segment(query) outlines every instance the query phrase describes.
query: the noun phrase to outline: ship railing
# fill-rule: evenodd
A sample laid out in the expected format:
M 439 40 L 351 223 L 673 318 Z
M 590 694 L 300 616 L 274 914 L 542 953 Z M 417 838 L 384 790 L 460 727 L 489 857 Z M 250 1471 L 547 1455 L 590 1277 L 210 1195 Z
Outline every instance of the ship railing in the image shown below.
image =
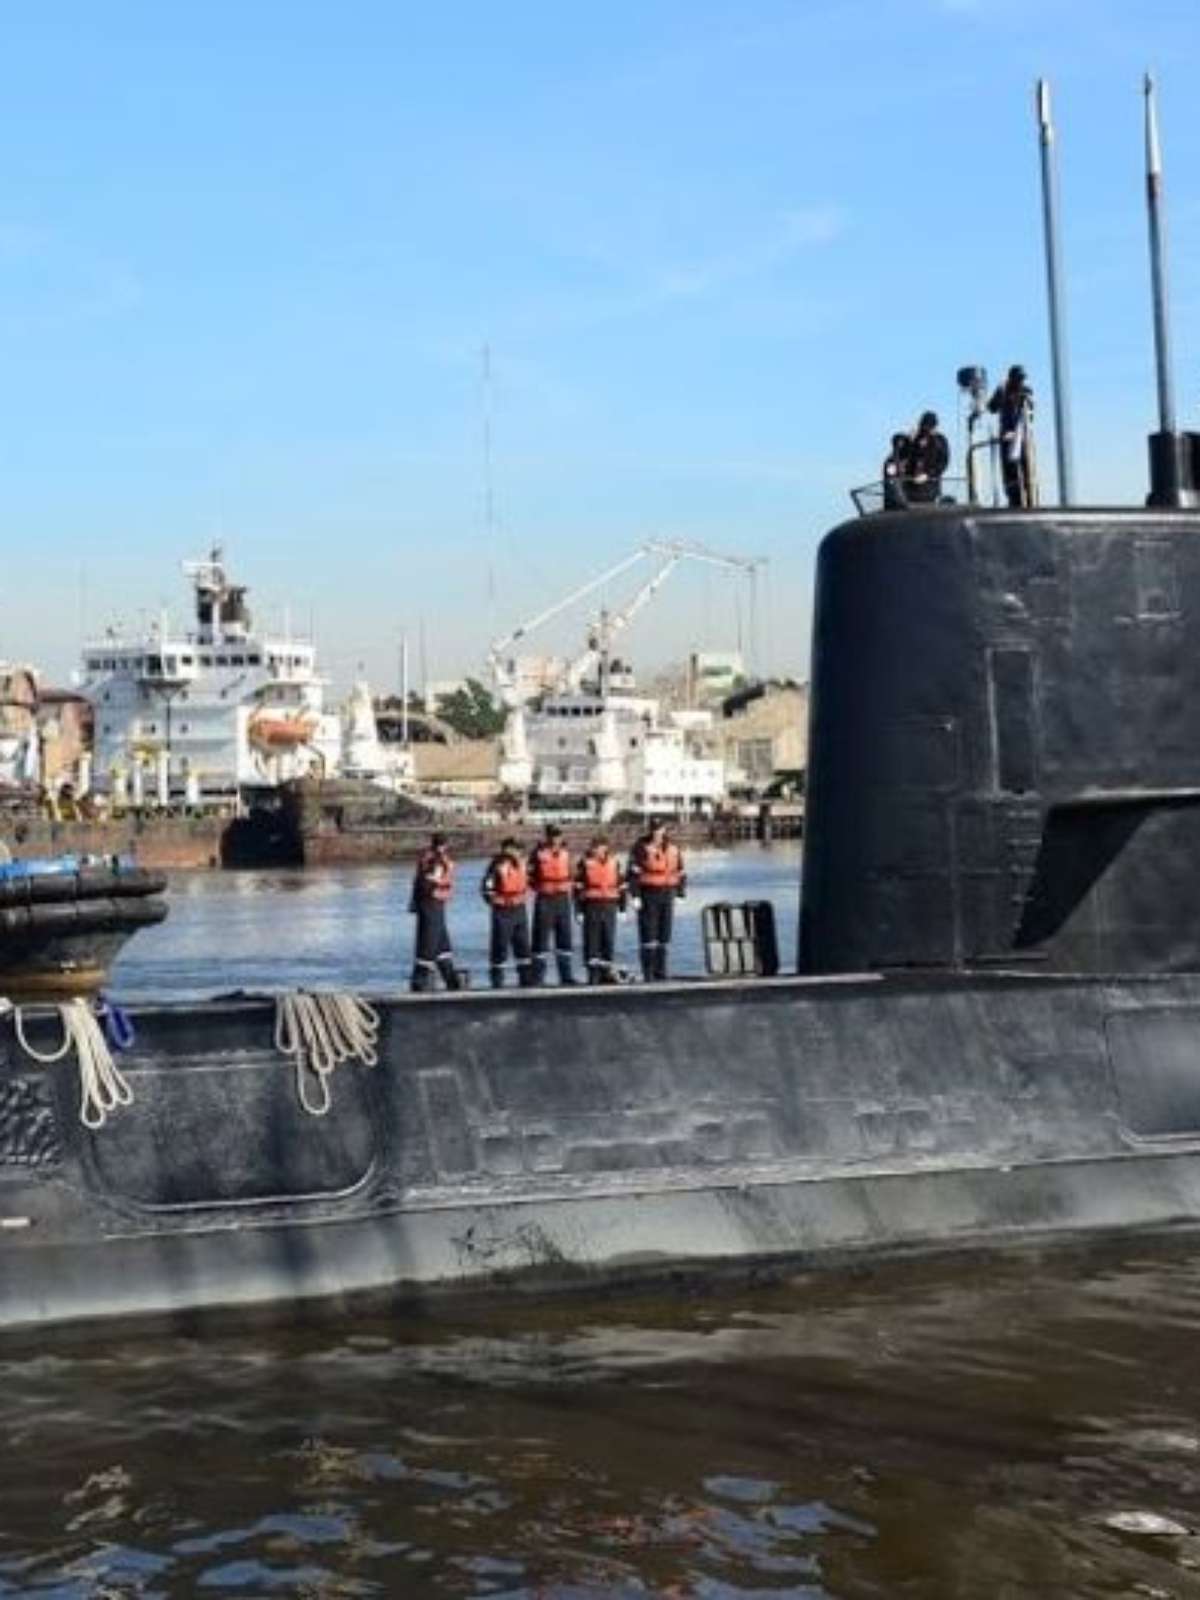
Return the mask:
M 909 478 L 876 481 L 850 489 L 850 496 L 859 514 L 865 517 L 886 510 L 922 509 L 931 504 L 950 505 L 967 503 L 969 499 L 967 478 L 946 476 L 941 479 L 940 493 L 935 491 L 928 480 L 920 481 Z

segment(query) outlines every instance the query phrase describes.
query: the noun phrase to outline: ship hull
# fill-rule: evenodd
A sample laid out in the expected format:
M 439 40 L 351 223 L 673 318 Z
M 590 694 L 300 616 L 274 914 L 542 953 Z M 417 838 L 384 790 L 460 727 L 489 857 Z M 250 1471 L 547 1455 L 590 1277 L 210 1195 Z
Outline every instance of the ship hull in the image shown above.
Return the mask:
M 286 1315 L 368 1293 L 410 1302 L 450 1295 L 611 1286 L 641 1279 L 816 1265 L 848 1256 L 1003 1246 L 1126 1229 L 1194 1224 L 1200 1207 L 1200 977 L 1037 979 L 996 975 L 940 981 L 844 979 L 672 985 L 662 989 L 410 998 L 383 1003 L 379 1065 L 337 1068 L 329 1116 L 311 1117 L 299 1103 L 293 1069 L 273 1048 L 273 1006 L 250 1000 L 136 1013 L 137 1042 L 123 1063 L 135 1099 L 95 1132 L 80 1126 L 75 1069 L 30 1062 L 8 1022 L 0 1023 L 0 1327 L 12 1328 L 259 1306 Z M 57 1043 L 57 1020 L 26 1015 L 26 1036 L 45 1053 Z
M 12 998 L 83 995 L 100 989 L 122 947 L 138 931 L 163 921 L 168 909 L 161 895 L 165 880 L 136 868 L 87 867 L 82 870 L 35 872 L 26 875 L 0 874 L 0 992 Z

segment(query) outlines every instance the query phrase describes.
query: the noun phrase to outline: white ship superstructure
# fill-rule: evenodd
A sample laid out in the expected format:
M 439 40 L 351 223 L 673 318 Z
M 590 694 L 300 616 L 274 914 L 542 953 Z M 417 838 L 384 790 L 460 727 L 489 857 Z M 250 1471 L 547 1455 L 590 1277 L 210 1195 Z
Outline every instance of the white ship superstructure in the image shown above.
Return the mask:
M 336 769 L 342 739 L 339 718 L 324 711 L 325 680 L 318 674 L 312 642 L 255 631 L 246 602 L 246 589 L 230 582 L 219 547 L 205 560 L 184 564 L 194 588 L 196 627 L 176 633 L 164 619 L 135 642 L 124 642 L 115 631 L 85 649 L 81 687 L 94 708 L 96 785 L 131 803 L 184 801 L 195 806 L 235 803 L 244 787 L 271 786 L 309 774 L 323 775 Z
M 712 814 L 726 796 L 725 761 L 707 747 L 714 719 L 710 711 L 665 712 L 659 700 L 638 693 L 630 668 L 612 655 L 613 641 L 649 603 L 682 560 L 698 561 L 755 579 L 761 561 L 728 557 L 679 541 L 652 541 L 495 640 L 489 652 L 489 665 L 499 700 L 509 708 L 499 775 L 502 786 L 522 796 L 530 811 L 607 820 L 622 812 L 671 814 L 680 817 Z M 614 612 L 604 608 L 588 630 L 584 651 L 572 659 L 553 663 L 553 688 L 543 693 L 526 659 L 508 652 L 534 630 L 646 557 L 657 559 L 657 569 L 624 606 Z
M 525 794 L 530 811 L 606 821 L 623 812 L 671 814 L 680 817 L 711 814 L 725 795 L 726 776 L 724 760 L 706 753 L 703 734 L 712 719 L 705 713 L 664 714 L 658 699 L 639 694 L 628 668 L 614 662 L 599 681 L 578 691 L 549 696 L 538 706 L 513 709 L 506 727 L 500 775 L 503 785 Z

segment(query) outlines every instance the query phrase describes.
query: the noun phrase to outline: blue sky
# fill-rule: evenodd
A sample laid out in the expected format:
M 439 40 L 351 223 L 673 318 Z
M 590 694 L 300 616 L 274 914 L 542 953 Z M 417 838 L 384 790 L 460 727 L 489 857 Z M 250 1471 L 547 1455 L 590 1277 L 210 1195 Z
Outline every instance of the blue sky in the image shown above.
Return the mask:
M 219 533 L 263 612 L 308 621 L 338 679 L 362 660 L 380 685 L 394 676 L 398 635 L 424 622 L 430 672 L 443 676 L 477 664 L 488 637 L 648 537 L 674 534 L 770 559 L 769 612 L 758 646 L 776 671 L 806 667 L 812 554 L 820 534 L 847 512 L 846 485 L 874 476 L 887 435 L 928 403 L 952 420 L 956 366 L 1024 361 L 1044 398 L 1042 458 L 1052 457 L 1032 92 L 1038 73 L 1052 77 L 1061 145 L 1080 487 L 1088 499 L 1137 499 L 1153 399 L 1140 151 L 1140 71 L 1156 68 L 1162 85 L 1181 410 L 1194 423 L 1200 317 L 1200 10 L 1194 0 L 836 0 L 606 0 L 605 4 L 226 3 L 14 3 L 0 18 L 0 525 L 4 571 L 0 655 L 35 658 L 61 678 L 74 664 L 81 630 L 185 600 L 178 564 Z M 733 633 L 734 588 L 699 569 L 680 575 L 631 630 L 630 647 L 647 667 Z M 484 536 L 481 349 L 492 347 L 496 535 Z

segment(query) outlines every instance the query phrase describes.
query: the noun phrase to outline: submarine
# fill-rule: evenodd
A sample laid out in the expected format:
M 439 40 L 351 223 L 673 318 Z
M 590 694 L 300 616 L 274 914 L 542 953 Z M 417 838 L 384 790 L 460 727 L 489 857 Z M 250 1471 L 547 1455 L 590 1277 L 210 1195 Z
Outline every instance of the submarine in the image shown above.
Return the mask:
M 108 1053 L 66 1008 L 9 1006 L 0 1017 L 0 1327 L 14 1331 L 132 1316 L 187 1317 L 211 1311 L 292 1315 L 367 1294 L 412 1307 L 452 1293 L 519 1294 L 717 1274 L 818 1268 L 826 1262 L 1049 1243 L 1128 1230 L 1196 1227 L 1200 1207 L 1200 436 L 1178 432 L 1161 406 L 1148 503 L 1139 509 L 930 504 L 857 516 L 830 531 L 818 549 L 807 819 L 795 970 L 781 976 L 602 987 L 372 997 L 248 996 L 136 1009 L 121 1051 Z

